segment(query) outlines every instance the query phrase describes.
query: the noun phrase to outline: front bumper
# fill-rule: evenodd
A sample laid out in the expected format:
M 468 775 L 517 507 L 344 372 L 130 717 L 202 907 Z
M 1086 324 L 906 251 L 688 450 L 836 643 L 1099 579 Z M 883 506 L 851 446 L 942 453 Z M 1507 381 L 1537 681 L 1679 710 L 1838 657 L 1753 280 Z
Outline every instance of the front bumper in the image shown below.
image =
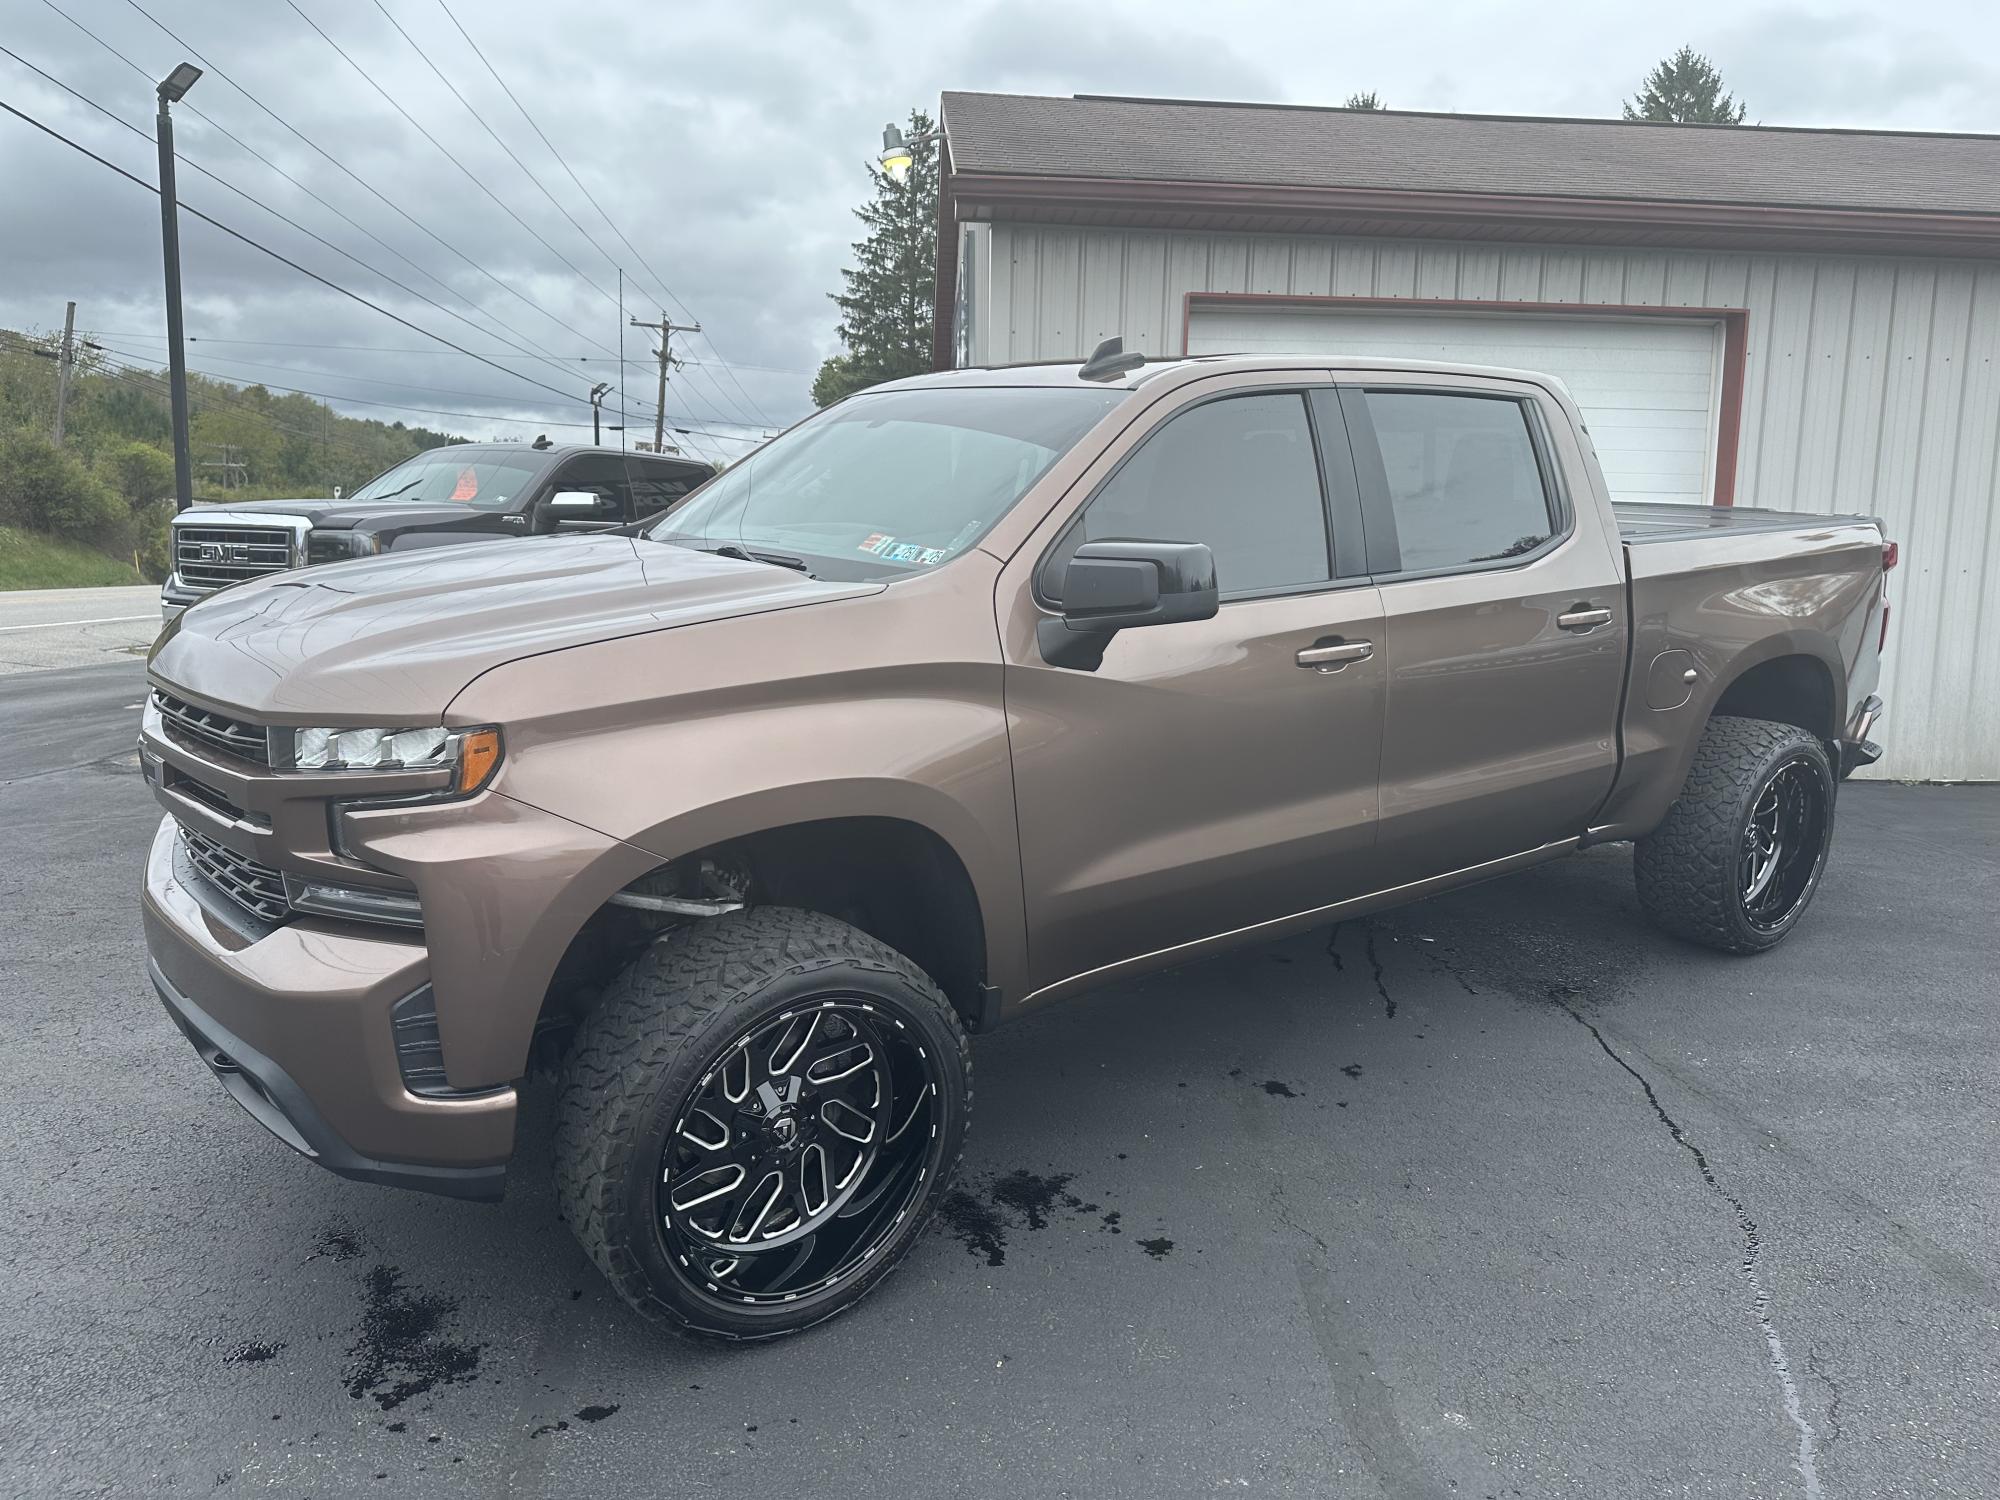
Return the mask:
M 180 581 L 178 574 L 170 575 L 162 587 L 160 603 L 163 624 L 172 622 L 187 607 L 205 597 L 205 592 L 188 587 Z
M 185 865 L 174 820 L 164 818 L 149 854 L 143 899 L 150 976 L 167 1010 L 232 1097 L 285 1143 L 343 1176 L 462 1197 L 495 1198 L 502 1194 L 518 1104 L 511 1085 L 432 1099 L 409 1093 L 398 1065 L 389 1010 L 429 980 L 429 954 L 423 944 L 347 923 L 302 919 L 260 930 L 235 913 Z

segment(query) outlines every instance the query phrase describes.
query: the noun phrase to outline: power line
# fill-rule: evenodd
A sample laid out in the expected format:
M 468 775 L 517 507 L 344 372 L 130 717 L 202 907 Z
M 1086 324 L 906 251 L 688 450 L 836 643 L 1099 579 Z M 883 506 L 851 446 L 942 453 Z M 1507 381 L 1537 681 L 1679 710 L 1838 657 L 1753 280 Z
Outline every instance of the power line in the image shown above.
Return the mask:
M 616 267 L 617 262 L 552 193 L 484 118 L 451 80 L 379 0 L 375 0 L 376 7 L 473 118 L 553 205 L 608 263 Z
M 176 151 L 175 158 L 294 230 L 381 279 L 414 299 L 434 308 L 486 337 L 498 336 L 305 227 L 214 172 Z M 4 54 L 143 140 L 150 140 L 146 133 L 121 118 L 103 105 L 83 94 L 0 43 L 0 54 Z M 512 344 L 513 349 L 522 350 L 522 345 Z
M 446 87 L 477 123 L 529 180 L 599 255 L 618 272 L 622 280 L 625 271 L 618 261 L 591 232 L 576 219 L 539 177 L 498 133 L 450 78 L 383 4 L 381 0 L 375 0 L 376 7 L 428 68 Z M 736 416 L 744 421 L 746 425 L 753 425 L 751 417 L 741 409 L 718 385 L 715 392 L 736 411 Z M 690 330 L 698 334 L 701 330 L 697 324 Z M 479 185 L 492 196 L 491 190 Z M 461 171 L 467 170 L 461 164 Z M 770 425 L 767 418 L 764 425 Z
M 312 350 L 336 350 L 388 354 L 427 353 L 426 349 L 404 346 L 233 339 L 210 335 L 190 336 L 188 342 Z M 566 362 L 597 364 L 618 364 L 617 356 L 565 356 L 557 357 Z M 741 363 L 739 368 L 793 375 L 810 375 L 816 372 Z M 160 340 L 165 336 L 155 332 L 104 332 L 103 337 Z M 676 355 L 677 362 L 691 366 L 705 365 L 712 362 Z M 538 356 L 511 356 L 495 354 L 496 359 Z M 640 362 L 628 359 L 627 364 Z
M 586 199 L 653 280 L 657 289 L 691 321 L 698 321 L 690 309 L 670 289 L 631 240 L 609 215 L 537 122 L 453 12 L 446 0 L 437 0 L 441 9 L 478 59 Z M 722 369 L 736 385 L 751 409 L 767 426 L 775 425 L 754 401 L 709 338 L 708 343 Z
M 290 134 L 411 225 L 503 291 L 568 333 L 578 334 L 608 354 L 609 347 L 571 327 L 568 322 L 504 280 L 419 220 L 273 110 L 150 13 L 135 0 L 125 0 L 126 4 Z M 116 52 L 54 5 L 52 0 L 42 1 L 109 50 Z M 554 359 L 545 349 L 524 334 L 518 334 L 524 344 Z M 208 123 L 215 123 L 189 104 L 185 107 Z M 143 69 L 131 64 L 143 76 L 150 78 Z M 478 306 L 467 297 L 468 305 Z
M 513 371 L 414 323 L 391 310 L 315 272 L 178 199 L 177 206 L 194 217 L 339 294 L 385 316 L 416 333 L 518 380 L 522 380 L 569 402 L 575 399 L 573 395 L 518 371 Z M 2 99 L 0 108 L 158 197 L 159 189 Z
M 384 249 L 417 272 L 430 280 L 448 295 L 456 298 L 477 313 L 500 326 L 507 333 L 515 334 L 515 338 L 509 338 L 473 323 L 455 313 L 449 314 L 488 337 L 496 339 L 511 348 L 520 351 L 528 357 L 536 357 L 549 358 L 545 350 L 539 357 L 530 351 L 540 347 L 527 340 L 525 335 L 518 334 L 499 318 L 415 260 L 368 229 L 315 191 L 305 183 L 254 148 L 220 123 L 191 103 L 184 103 L 182 107 L 220 135 L 289 183 L 335 216 Z M 72 26 L 113 56 L 117 58 L 150 83 L 151 75 L 138 63 L 75 18 L 64 11 L 51 0 L 43 0 L 44 4 Z M 192 167 L 235 191 L 240 191 L 216 175 L 177 151 L 177 158 Z M 51 82 L 71 93 L 76 94 L 75 90 L 57 80 L 50 78 Z M 187 45 L 171 32 L 166 32 L 169 37 L 184 47 Z M 218 73 L 230 86 L 242 91 L 232 80 Z M 83 100 L 102 111 L 103 107 L 87 99 Z M 35 67 L 16 56 L 16 60 L 23 62 L 24 66 Z M 119 123 L 124 124 L 129 128 L 136 129 L 120 118 Z M 393 280 L 377 270 L 375 274 L 382 275 L 385 280 Z M 160 26 L 158 22 L 154 20 L 153 25 Z M 503 283 L 499 283 L 495 282 L 506 289 Z M 43 72 L 38 67 L 34 71 Z M 449 313 L 450 309 L 440 309 Z M 77 93 L 78 98 L 85 97 Z M 199 53 L 192 53 L 199 58 Z M 252 103 L 259 103 L 253 98 Z M 42 73 L 45 78 L 50 75 Z M 266 206 L 259 203 L 260 208 Z M 349 255 L 350 260 L 356 258 Z M 151 21 L 151 16 L 145 18 Z M 203 57 L 202 62 L 208 61 Z M 141 14 L 145 15 L 142 9 Z M 165 31 L 164 27 L 159 28 Z
M 551 244 L 483 181 L 460 161 L 337 43 L 292 0 L 285 0 L 286 4 L 410 124 L 487 196 L 581 280 L 609 302 L 616 304 L 613 297 Z
M 510 417 L 487 413 L 441 410 L 327 392 L 259 380 L 250 383 L 265 389 L 307 396 L 325 401 L 364 405 L 427 415 L 457 417 L 475 421 L 496 422 L 526 427 L 552 427 L 587 430 L 592 424 L 540 417 Z M 759 445 L 767 439 L 761 434 L 723 433 L 704 428 L 673 426 L 671 417 L 668 422 L 674 431 Z M 230 381 L 237 378 L 216 371 L 191 366 L 194 372 L 212 380 Z M 129 359 L 141 357 L 129 351 L 101 344 L 100 349 Z M 222 360 L 224 364 L 246 365 L 251 362 Z M 255 368 L 284 368 L 260 365 Z M 495 401 L 508 398 L 491 396 Z M 487 393 L 460 393 L 478 395 Z

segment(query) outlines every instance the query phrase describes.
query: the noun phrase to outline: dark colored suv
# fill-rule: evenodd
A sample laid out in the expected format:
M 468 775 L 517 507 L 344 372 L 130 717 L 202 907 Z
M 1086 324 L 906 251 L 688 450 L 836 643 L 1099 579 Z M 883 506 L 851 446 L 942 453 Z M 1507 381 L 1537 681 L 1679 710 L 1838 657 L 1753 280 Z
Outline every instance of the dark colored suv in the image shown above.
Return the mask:
M 284 499 L 192 508 L 173 519 L 174 570 L 162 588 L 163 619 L 222 587 L 287 569 L 421 547 L 569 531 L 603 530 L 655 516 L 715 474 L 714 466 L 694 459 L 582 445 L 459 444 L 425 451 L 379 475 L 349 498 Z

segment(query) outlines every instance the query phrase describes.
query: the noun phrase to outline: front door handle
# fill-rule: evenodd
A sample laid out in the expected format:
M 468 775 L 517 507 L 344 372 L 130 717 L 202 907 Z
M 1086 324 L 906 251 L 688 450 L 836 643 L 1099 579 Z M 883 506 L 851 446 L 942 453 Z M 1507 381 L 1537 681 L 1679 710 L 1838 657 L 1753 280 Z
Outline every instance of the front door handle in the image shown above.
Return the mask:
M 1341 671 L 1350 662 L 1368 659 L 1373 653 L 1372 641 L 1357 640 L 1319 644 L 1298 651 L 1295 659 L 1299 667 L 1316 669 L 1324 673 Z
M 1558 616 L 1557 623 L 1565 631 L 1586 632 L 1600 625 L 1609 623 L 1614 616 L 1609 608 L 1590 606 L 1579 606 Z

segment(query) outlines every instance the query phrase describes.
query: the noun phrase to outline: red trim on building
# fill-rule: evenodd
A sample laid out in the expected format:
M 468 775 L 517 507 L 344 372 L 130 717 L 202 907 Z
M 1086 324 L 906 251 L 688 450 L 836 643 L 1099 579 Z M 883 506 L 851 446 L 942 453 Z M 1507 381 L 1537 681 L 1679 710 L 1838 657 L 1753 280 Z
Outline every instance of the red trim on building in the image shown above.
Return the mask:
M 1747 356 L 1748 310 L 1739 308 L 1532 302 L 1467 299 L 1375 297 L 1190 291 L 1183 295 L 1182 355 L 1188 353 L 1191 318 L 1196 306 L 1257 304 L 1266 306 L 1371 311 L 1441 311 L 1497 313 L 1570 318 L 1663 319 L 1717 322 L 1723 330 L 1721 385 L 1719 393 L 1713 495 L 1716 506 L 1730 506 L 1734 504 Z

